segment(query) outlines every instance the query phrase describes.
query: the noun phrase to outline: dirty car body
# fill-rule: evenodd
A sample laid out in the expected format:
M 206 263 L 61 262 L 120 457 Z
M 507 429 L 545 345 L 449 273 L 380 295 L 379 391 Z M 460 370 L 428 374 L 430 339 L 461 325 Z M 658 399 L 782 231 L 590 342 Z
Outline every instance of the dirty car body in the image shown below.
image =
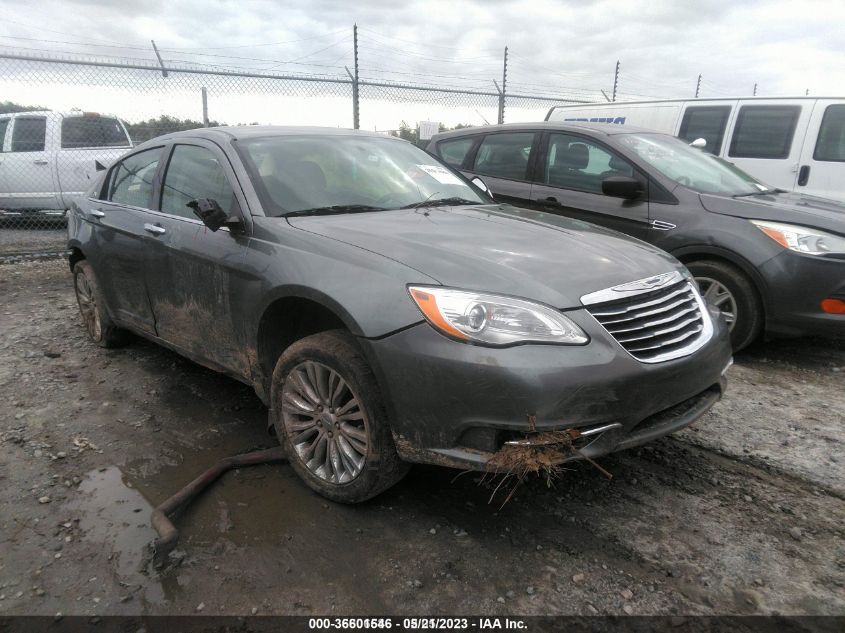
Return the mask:
M 726 325 L 717 310 L 705 303 L 685 268 L 670 255 L 635 239 L 580 221 L 496 203 L 437 159 L 401 140 L 353 131 L 305 128 L 248 127 L 195 130 L 152 139 L 123 156 L 71 210 L 67 230 L 80 301 L 91 333 L 97 342 L 126 330 L 162 344 L 198 362 L 254 386 L 300 474 L 315 490 L 340 501 L 359 501 L 378 493 L 399 477 L 397 462 L 424 462 L 481 470 L 505 442 L 526 440 L 534 430 L 581 429 L 577 457 L 593 457 L 646 442 L 686 426 L 704 414 L 721 395 L 731 354 Z M 192 210 L 205 204 L 220 213 L 213 231 Z M 394 471 L 377 482 L 359 483 L 387 464 Z

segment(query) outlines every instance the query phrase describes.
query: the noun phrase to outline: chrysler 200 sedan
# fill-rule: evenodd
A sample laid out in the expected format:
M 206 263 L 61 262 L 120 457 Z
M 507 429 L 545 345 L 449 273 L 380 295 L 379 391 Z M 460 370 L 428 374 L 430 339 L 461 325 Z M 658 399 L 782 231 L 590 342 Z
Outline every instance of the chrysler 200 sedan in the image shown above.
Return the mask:
M 358 132 L 310 128 L 231 127 L 170 134 L 141 144 L 113 165 L 71 210 L 68 225 L 74 283 L 82 318 L 93 341 L 104 347 L 120 345 L 131 331 L 251 385 L 270 409 L 270 422 L 297 473 L 311 488 L 333 500 L 359 503 L 397 482 L 412 461 L 484 470 L 507 443 L 530 443 L 537 432 L 578 429 L 577 450 L 563 459 L 591 457 L 634 446 L 684 427 L 703 415 L 720 397 L 731 353 L 725 320 L 704 301 L 686 269 L 673 257 L 637 240 L 583 222 L 499 204 L 448 166 L 403 140 Z

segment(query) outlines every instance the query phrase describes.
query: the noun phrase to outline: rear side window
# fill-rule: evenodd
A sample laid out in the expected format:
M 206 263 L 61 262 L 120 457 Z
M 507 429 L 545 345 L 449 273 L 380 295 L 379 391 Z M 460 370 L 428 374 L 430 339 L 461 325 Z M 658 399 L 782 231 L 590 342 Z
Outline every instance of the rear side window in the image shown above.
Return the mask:
M 731 142 L 729 155 L 733 157 L 775 159 L 786 159 L 789 155 L 801 106 L 741 106 Z
M 61 127 L 61 148 L 128 147 L 130 144 L 125 132 L 117 119 L 105 117 L 75 116 L 63 119 Z
M 9 123 L 9 119 L 0 119 L 0 153 L 2 153 L 4 145 L 5 138 Z
M 484 175 L 519 180 L 526 180 L 530 152 L 535 134 L 531 132 L 522 132 L 520 133 L 512 133 L 492 134 L 485 137 L 481 143 L 476 154 L 474 171 Z
M 684 114 L 678 137 L 690 143 L 700 138 L 704 138 L 707 143 L 703 151 L 716 155 L 720 153 L 727 123 L 731 110 L 731 106 L 695 106 L 687 108 Z
M 821 125 L 814 152 L 813 159 L 820 161 L 826 161 L 845 162 L 845 105 L 831 105 L 826 108 Z
M 458 139 L 442 141 L 437 146 L 437 150 L 440 157 L 447 163 L 456 167 L 460 167 L 465 159 L 467 154 L 476 140 L 472 137 Z
M 220 207 L 230 214 L 235 213 L 236 203 L 232 188 L 222 167 L 212 152 L 202 147 L 187 145 L 176 145 L 167 167 L 162 189 L 161 211 L 169 214 L 197 219 L 194 213 L 186 204 L 195 199 L 208 198 L 216 200 Z
M 18 117 L 15 121 L 13 128 L 11 150 L 13 152 L 31 152 L 44 151 L 45 147 L 46 125 L 46 117 L 34 117 L 22 118 Z
M 155 174 L 161 154 L 161 148 L 153 148 L 130 156 L 116 165 L 111 172 L 107 199 L 112 202 L 145 208 L 149 208 L 152 202 L 153 184 Z

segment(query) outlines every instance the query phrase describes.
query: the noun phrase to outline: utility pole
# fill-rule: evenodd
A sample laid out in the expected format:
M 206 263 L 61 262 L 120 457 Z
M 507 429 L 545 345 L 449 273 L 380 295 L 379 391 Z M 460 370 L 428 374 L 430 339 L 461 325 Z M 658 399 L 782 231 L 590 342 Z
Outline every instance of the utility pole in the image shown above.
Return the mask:
M 504 121 L 506 91 L 507 71 L 508 55 L 508 47 L 505 45 L 504 51 L 502 84 L 499 99 L 499 108 L 498 123 L 503 125 Z
M 359 129 L 360 122 L 359 113 L 359 72 L 358 49 L 358 41 L 357 22 L 353 26 L 354 65 L 354 74 L 352 87 L 353 97 L 353 125 L 354 129 Z
M 757 83 L 754 83 L 753 90 L 753 96 L 756 96 L 757 92 Z
M 617 60 L 615 68 L 614 80 L 613 84 L 612 95 L 612 101 L 615 102 L 616 100 L 617 91 L 619 75 L 620 67 L 620 62 L 621 61 Z
M 806 97 L 809 93 L 809 91 L 808 87 L 805 91 L 805 95 Z
M 698 76 L 695 93 L 695 98 L 699 98 L 700 89 L 702 77 L 700 73 Z
M 154 51 L 162 71 L 162 77 L 168 77 L 168 72 L 164 65 L 162 58 L 156 45 L 154 41 L 155 40 L 151 40 L 152 47 Z
M 205 86 L 201 87 L 202 105 L 202 109 L 203 123 L 204 127 L 209 127 L 208 109 L 207 94 L 207 90 Z

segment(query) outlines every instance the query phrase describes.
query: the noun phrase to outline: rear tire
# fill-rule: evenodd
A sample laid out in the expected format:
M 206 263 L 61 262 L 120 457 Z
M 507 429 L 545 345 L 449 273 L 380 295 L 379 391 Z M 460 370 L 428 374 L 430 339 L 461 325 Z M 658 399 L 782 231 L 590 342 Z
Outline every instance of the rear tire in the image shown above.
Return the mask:
M 713 260 L 701 260 L 688 263 L 687 267 L 697 282 L 705 299 L 720 309 L 728 320 L 732 347 L 735 352 L 742 350 L 757 339 L 763 327 L 764 320 L 763 307 L 752 281 L 740 270 L 729 264 Z
M 73 271 L 74 287 L 83 322 L 92 341 L 101 347 L 108 348 L 114 348 L 127 344 L 131 337 L 127 331 L 117 327 L 106 312 L 96 277 L 88 261 L 82 260 L 75 264 Z
M 343 330 L 333 330 L 309 336 L 294 343 L 280 357 L 273 372 L 271 390 L 271 414 L 278 439 L 285 449 L 292 467 L 306 484 L 324 497 L 340 503 L 358 503 L 374 497 L 399 481 L 407 473 L 408 465 L 400 460 L 395 448 L 385 408 L 374 376 L 352 336 Z

